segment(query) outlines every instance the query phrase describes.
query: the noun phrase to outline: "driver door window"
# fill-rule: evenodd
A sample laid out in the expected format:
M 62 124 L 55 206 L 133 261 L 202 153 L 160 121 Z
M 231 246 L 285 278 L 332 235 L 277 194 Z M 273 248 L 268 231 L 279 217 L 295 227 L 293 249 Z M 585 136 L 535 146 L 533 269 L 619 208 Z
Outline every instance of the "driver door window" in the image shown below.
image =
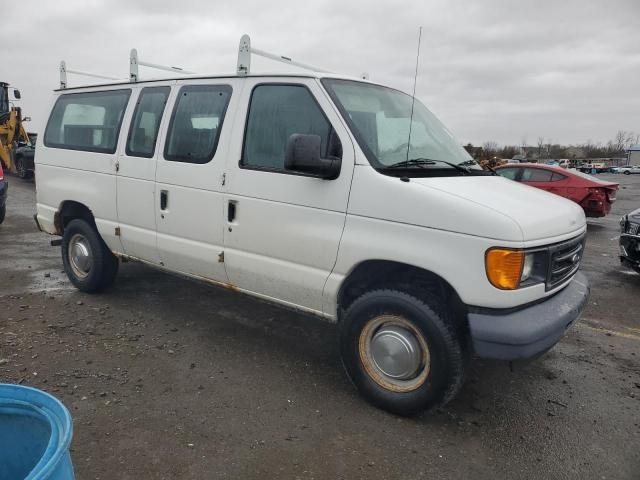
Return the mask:
M 342 158 L 342 151 L 340 142 L 332 127 L 314 98 L 304 85 L 259 85 L 254 88 L 251 96 L 241 163 L 241 168 L 248 168 L 292 173 L 284 169 L 285 153 L 289 137 L 294 134 L 315 134 L 321 137 L 321 156 L 325 158 L 331 156 Z

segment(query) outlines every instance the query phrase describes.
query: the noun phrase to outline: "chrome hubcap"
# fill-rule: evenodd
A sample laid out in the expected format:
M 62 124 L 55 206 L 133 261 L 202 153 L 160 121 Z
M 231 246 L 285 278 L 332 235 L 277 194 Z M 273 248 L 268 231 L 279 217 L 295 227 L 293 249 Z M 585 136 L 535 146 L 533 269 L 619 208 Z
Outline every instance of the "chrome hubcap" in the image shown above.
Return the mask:
M 75 234 L 71 239 L 69 243 L 68 254 L 69 263 L 74 273 L 78 277 L 83 278 L 87 276 L 91 270 L 93 263 L 93 257 L 88 240 L 82 234 Z
M 430 358 L 428 345 L 422 333 L 409 321 L 403 317 L 392 315 L 381 315 L 370 320 L 363 329 L 360 335 L 358 347 L 361 361 L 366 371 L 373 380 L 381 386 L 391 391 L 398 392 L 407 392 L 417 389 L 424 383 L 428 376 L 430 368 Z
M 414 377 L 420 367 L 422 355 L 416 338 L 410 331 L 398 326 L 392 325 L 381 327 L 373 337 L 371 341 L 371 353 L 372 359 L 376 367 L 384 374 L 392 378 L 404 380 Z

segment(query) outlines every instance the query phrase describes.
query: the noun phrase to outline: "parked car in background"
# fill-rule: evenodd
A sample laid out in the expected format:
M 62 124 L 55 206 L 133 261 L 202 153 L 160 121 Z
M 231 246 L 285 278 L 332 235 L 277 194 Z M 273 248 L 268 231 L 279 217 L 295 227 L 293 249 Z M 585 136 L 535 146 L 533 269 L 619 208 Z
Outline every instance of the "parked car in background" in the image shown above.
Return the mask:
M 3 170 L 0 162 L 0 225 L 4 221 L 6 213 L 6 201 L 7 197 L 8 183 L 4 179 Z
M 621 263 L 629 266 L 640 274 L 640 208 L 624 216 L 620 220 L 621 233 L 619 241 L 619 251 Z
M 640 166 L 635 165 L 633 166 L 627 166 L 617 167 L 617 172 L 615 173 L 620 173 L 628 175 L 631 174 L 640 174 Z
M 578 167 L 578 170 L 584 173 L 597 173 L 601 173 L 606 172 L 610 169 L 603 163 L 584 163 Z
M 603 181 L 575 170 L 564 169 L 553 166 L 538 164 L 521 164 L 515 165 L 511 164 L 498 167 L 494 170 L 500 175 L 513 180 L 560 195 L 577 203 L 583 208 L 586 216 L 593 217 L 602 217 L 608 214 L 615 199 L 618 188 L 617 183 Z

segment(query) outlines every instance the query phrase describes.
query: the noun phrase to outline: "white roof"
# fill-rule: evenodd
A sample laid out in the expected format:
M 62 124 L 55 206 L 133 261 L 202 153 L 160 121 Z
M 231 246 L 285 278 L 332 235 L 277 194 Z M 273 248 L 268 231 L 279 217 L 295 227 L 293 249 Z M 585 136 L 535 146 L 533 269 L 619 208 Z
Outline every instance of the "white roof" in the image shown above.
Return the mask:
M 640 151 L 640 144 L 633 144 L 635 145 L 630 145 L 629 150 L 630 151 Z

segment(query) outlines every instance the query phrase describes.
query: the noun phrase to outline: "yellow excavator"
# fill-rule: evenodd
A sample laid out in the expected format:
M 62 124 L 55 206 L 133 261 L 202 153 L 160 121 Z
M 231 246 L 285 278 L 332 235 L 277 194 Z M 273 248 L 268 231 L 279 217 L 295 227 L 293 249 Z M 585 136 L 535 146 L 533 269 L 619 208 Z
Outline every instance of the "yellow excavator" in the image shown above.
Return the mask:
M 32 145 L 30 138 L 25 129 L 23 124 L 28 118 L 23 119 L 20 107 L 12 106 L 9 100 L 9 84 L 4 82 L 0 82 L 0 161 L 4 170 L 18 175 L 23 178 L 28 172 L 24 171 L 28 167 L 22 159 L 20 154 L 16 159 L 17 151 L 22 147 L 27 146 L 31 147 Z M 20 91 L 14 88 L 14 97 L 17 101 L 21 98 Z

